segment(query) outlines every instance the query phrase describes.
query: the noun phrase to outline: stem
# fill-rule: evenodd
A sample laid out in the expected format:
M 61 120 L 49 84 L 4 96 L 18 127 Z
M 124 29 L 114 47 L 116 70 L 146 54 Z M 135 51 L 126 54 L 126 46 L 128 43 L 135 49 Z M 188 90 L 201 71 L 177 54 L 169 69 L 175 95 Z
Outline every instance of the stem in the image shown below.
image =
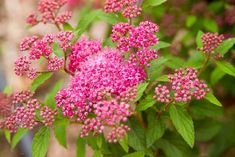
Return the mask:
M 58 24 L 56 22 L 55 25 L 60 32 L 62 30 Z
M 208 63 L 210 59 L 211 54 L 209 52 L 209 55 L 207 55 L 205 62 L 204 62 L 202 67 L 198 73 L 198 76 L 205 70 Z
M 175 100 L 171 100 L 170 102 L 165 105 L 162 109 L 158 111 L 158 118 L 160 118 L 161 114 L 167 110 L 168 110 L 168 109 L 170 106 L 174 101 Z
M 140 113 L 138 112 L 136 112 L 136 116 L 141 125 L 145 128 L 147 127 Z

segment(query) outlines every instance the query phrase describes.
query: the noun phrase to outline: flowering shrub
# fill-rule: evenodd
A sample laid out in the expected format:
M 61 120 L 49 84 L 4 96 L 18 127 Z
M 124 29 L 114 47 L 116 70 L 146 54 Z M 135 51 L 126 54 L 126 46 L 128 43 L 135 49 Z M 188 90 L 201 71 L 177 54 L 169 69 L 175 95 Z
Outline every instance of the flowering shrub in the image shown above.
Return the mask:
M 4 130 L 7 138 L 12 134 L 23 134 L 34 128 L 40 128 L 39 132 L 35 134 L 32 148 L 34 157 L 42 157 L 46 155 L 50 134 L 50 130 L 54 130 L 56 137 L 60 144 L 66 147 L 66 127 L 73 122 L 82 128 L 78 138 L 78 156 L 85 156 L 84 151 L 86 143 L 94 149 L 94 156 L 121 156 L 134 157 L 155 156 L 159 154 L 170 156 L 171 150 L 167 150 L 171 145 L 168 135 L 172 132 L 177 132 L 184 141 L 182 145 L 186 147 L 196 148 L 195 141 L 194 117 L 193 113 L 195 109 L 190 109 L 193 103 L 207 101 L 212 104 L 221 107 L 222 105 L 213 94 L 213 87 L 203 75 L 209 66 L 216 65 L 218 70 L 235 77 L 235 68 L 229 62 L 225 62 L 223 57 L 235 43 L 235 38 L 226 39 L 224 35 L 210 32 L 204 33 L 199 30 L 196 40 L 197 47 L 194 55 L 200 56 L 200 63 L 198 60 L 190 59 L 177 65 L 175 60 L 162 53 L 161 49 L 170 45 L 159 39 L 159 26 L 153 22 L 141 19 L 141 14 L 148 8 L 160 5 L 164 0 L 157 1 L 153 0 L 140 1 L 134 0 L 105 0 L 104 11 L 100 10 L 93 11 L 81 18 L 76 28 L 71 27 L 68 23 L 72 15 L 71 11 L 62 11 L 67 4 L 67 0 L 40 0 L 38 4 L 38 10 L 27 17 L 27 23 L 34 27 L 39 23 L 55 25 L 58 33 L 41 36 L 33 36 L 24 38 L 20 44 L 20 52 L 19 57 L 15 62 L 15 75 L 22 77 L 26 77 L 33 80 L 31 90 L 4 94 L 0 94 L 0 116 L 3 117 L 0 122 L 0 128 Z M 103 42 L 81 36 L 87 30 L 89 25 L 96 17 L 108 20 L 112 25 L 112 31 L 107 40 Z M 55 88 L 43 102 L 33 96 L 35 91 L 56 72 L 65 72 L 69 79 L 68 83 L 62 86 L 60 82 L 55 84 Z M 42 67 L 42 61 L 46 66 Z M 158 151 L 162 149 L 164 153 Z M 58 129 L 62 129 L 61 133 Z

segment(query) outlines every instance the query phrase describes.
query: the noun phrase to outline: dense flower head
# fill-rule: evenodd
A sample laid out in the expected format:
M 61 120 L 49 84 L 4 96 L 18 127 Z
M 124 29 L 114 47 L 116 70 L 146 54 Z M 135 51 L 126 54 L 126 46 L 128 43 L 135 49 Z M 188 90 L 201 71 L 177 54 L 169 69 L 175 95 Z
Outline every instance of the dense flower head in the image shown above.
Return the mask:
M 131 49 L 129 48 L 139 48 L 137 49 L 145 48 L 145 49 L 158 43 L 158 39 L 154 33 L 156 33 L 159 29 L 159 27 L 155 24 L 151 22 L 147 21 L 144 22 L 141 22 L 139 26 L 135 27 L 127 23 L 120 23 L 113 26 L 112 33 L 111 37 L 113 42 L 118 42 L 117 49 L 121 50 L 119 51 L 127 52 Z
M 153 60 L 158 58 L 157 52 L 156 50 L 148 49 L 145 49 L 137 51 L 136 55 L 138 59 L 140 65 L 147 65 L 145 66 L 150 67 L 150 62 Z
M 129 18 L 135 18 L 141 15 L 142 9 L 143 8 L 139 8 L 139 7 L 135 5 L 133 6 L 128 6 L 128 7 L 124 9 L 122 13 L 124 17 Z
M 108 142 L 112 143 L 116 143 L 119 141 L 117 140 L 122 141 L 123 141 L 124 137 L 126 136 L 128 131 L 130 131 L 130 129 L 127 125 L 121 124 L 120 126 L 113 128 L 107 137 Z
M 161 102 L 162 103 L 169 103 L 170 101 L 170 92 L 167 86 L 163 85 L 158 85 L 155 89 L 155 93 L 154 98 L 158 100 L 157 101 Z
M 169 86 L 162 85 L 158 85 L 155 89 L 155 94 L 154 98 L 158 101 L 163 103 L 176 102 L 186 102 L 191 101 L 193 97 L 194 98 L 198 100 L 203 99 L 209 91 L 208 87 L 203 80 L 199 80 L 197 74 L 198 76 L 198 72 L 196 69 L 192 68 L 184 68 L 186 69 L 179 68 L 181 69 L 176 69 L 174 74 L 168 76 L 169 78 Z
M 24 103 L 31 99 L 32 99 L 32 98 L 34 94 L 34 93 L 28 90 L 24 91 L 22 91 L 14 93 L 14 95 L 12 103 L 15 104 Z
M 213 54 L 215 49 L 223 42 L 224 38 L 224 36 L 223 35 L 219 35 L 216 33 L 205 33 L 202 37 L 203 47 L 203 48 L 199 50 L 201 50 L 205 53 L 209 53 L 207 54 L 211 53 Z
M 46 126 L 52 126 L 55 120 L 55 116 L 57 115 L 57 111 L 55 110 L 53 110 L 47 106 L 45 106 L 41 109 L 40 114 L 40 116 L 43 118 L 42 123 Z
M 63 58 L 59 58 L 56 56 L 54 57 L 50 59 L 49 58 L 48 65 L 48 70 L 51 71 L 56 71 L 62 68 L 64 64 L 64 59 Z
M 6 95 L 8 94 L 0 93 L 0 118 L 3 117 L 7 117 L 11 112 L 12 107 L 12 103 L 10 102 L 12 102 L 12 98 L 11 94 L 10 96 Z
M 45 23 L 43 24 L 49 23 L 58 24 L 62 24 L 69 21 L 71 18 L 72 12 L 69 11 L 59 12 L 62 7 L 67 3 L 67 0 L 40 0 L 38 4 L 38 14 L 34 12 L 29 15 L 26 21 L 28 24 L 32 25 L 32 26 L 37 24 L 40 22 Z
M 64 59 L 60 58 L 57 57 L 53 52 L 53 46 L 58 43 L 60 48 L 66 53 L 66 51 L 72 47 L 72 43 L 71 42 L 74 37 L 74 34 L 70 31 L 62 31 L 56 34 L 47 34 L 42 37 L 35 36 L 29 37 L 24 38 L 20 44 L 20 46 L 21 56 L 23 53 L 21 52 L 28 52 L 28 54 L 24 56 L 19 57 L 15 62 L 15 71 L 16 75 L 21 76 L 26 76 L 31 79 L 33 79 L 37 76 L 38 72 L 37 72 L 35 67 L 32 67 L 33 62 L 34 60 L 38 60 L 42 58 L 45 58 L 48 64 L 48 69 L 46 70 L 53 71 L 60 70 L 63 66 L 65 63 Z
M 185 68 L 185 70 L 181 69 L 176 69 L 174 75 L 169 75 L 169 82 L 171 83 L 171 87 L 174 91 L 175 89 L 174 100 L 177 102 L 182 101 L 186 102 L 191 100 L 193 96 L 197 99 L 202 99 L 209 91 L 208 87 L 204 82 L 204 81 L 198 79 L 197 74 L 198 73 L 196 69 L 192 68 Z M 199 94 L 201 95 L 198 95 Z
M 97 41 L 90 41 L 84 38 L 84 39 L 79 40 L 75 45 L 73 45 L 71 52 L 69 55 L 69 71 L 70 69 L 73 73 L 74 72 L 80 69 L 80 65 L 81 63 L 86 61 L 88 57 L 101 51 L 101 47 L 102 47 L 101 43 Z

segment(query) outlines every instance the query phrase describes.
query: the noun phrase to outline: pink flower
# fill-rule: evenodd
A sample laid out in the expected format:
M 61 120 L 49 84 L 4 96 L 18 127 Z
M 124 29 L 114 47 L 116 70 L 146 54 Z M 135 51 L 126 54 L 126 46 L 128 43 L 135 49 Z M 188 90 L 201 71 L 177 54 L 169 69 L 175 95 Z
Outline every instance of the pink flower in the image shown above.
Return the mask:
M 138 8 L 140 7 L 133 5 L 135 6 L 129 6 L 123 10 L 122 15 L 123 13 L 124 17 L 129 18 L 135 18 L 141 15 L 142 9 L 143 8 Z
M 46 126 L 52 126 L 55 120 L 55 116 L 57 115 L 57 111 L 55 110 L 50 109 L 48 106 L 44 106 L 40 111 L 40 116 L 43 118 L 42 123 Z
M 211 53 L 213 54 L 215 49 L 223 42 L 224 38 L 224 36 L 223 35 L 219 35 L 216 33 L 205 33 L 202 37 L 203 47 L 203 48 L 199 50 L 201 50 L 205 53 Z
M 61 24 L 62 24 L 69 21 L 70 20 L 72 16 L 72 12 L 68 11 L 66 11 L 61 13 L 55 18 L 55 22 Z
M 170 92 L 168 88 L 167 87 L 167 86 L 158 85 L 155 89 L 155 93 L 154 98 L 158 100 L 157 101 L 161 102 L 162 103 L 169 103 L 170 101 Z
M 64 59 L 63 58 L 59 58 L 55 56 L 56 57 L 54 57 L 50 59 L 49 58 L 48 65 L 48 70 L 51 71 L 56 71 L 62 68 L 64 64 Z

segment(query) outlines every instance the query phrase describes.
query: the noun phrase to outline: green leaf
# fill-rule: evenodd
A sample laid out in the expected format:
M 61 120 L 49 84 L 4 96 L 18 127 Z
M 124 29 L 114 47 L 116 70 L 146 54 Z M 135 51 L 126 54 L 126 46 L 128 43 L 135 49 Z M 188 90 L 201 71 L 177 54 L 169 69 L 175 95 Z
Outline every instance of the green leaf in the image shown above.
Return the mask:
M 218 106 L 222 106 L 222 105 L 218 99 L 212 94 L 214 93 L 207 93 L 207 96 L 206 94 L 205 99 L 212 103 L 213 104 Z
M 197 17 L 193 15 L 191 15 L 187 17 L 186 22 L 186 26 L 189 27 L 193 26 L 194 22 L 195 23 L 197 19 Z
M 144 157 L 145 156 L 145 152 L 143 151 L 139 151 L 132 153 L 122 156 L 125 157 Z
M 15 148 L 15 147 L 19 142 L 26 134 L 28 131 L 29 130 L 21 128 L 17 131 L 16 135 L 15 133 L 12 139 L 11 147 L 12 149 Z
M 85 32 L 87 28 L 95 19 L 96 17 L 97 19 L 97 14 L 96 9 L 95 11 L 91 11 L 83 16 L 82 17 L 79 21 L 77 26 L 76 30 L 80 30 L 78 31 L 78 35 L 80 35 L 84 32 Z
M 42 127 L 35 135 L 32 142 L 32 157 L 45 157 L 46 153 L 47 153 L 50 140 L 50 128 L 46 127 Z
M 222 61 L 218 61 L 216 62 L 218 67 L 219 67 L 221 71 L 225 72 L 225 73 L 235 77 L 235 67 L 229 63 L 227 62 Z
M 141 111 L 143 111 L 149 108 L 155 104 L 156 102 L 156 101 L 153 97 L 153 95 L 149 95 L 141 101 L 140 102 L 137 106 L 136 110 Z
M 60 126 L 55 126 L 54 129 L 55 136 L 60 145 L 61 145 L 66 148 L 67 148 L 67 144 L 66 133 L 66 125 L 62 125 Z
M 108 23 L 113 25 L 114 24 L 118 23 L 119 21 L 119 19 L 117 15 L 115 14 L 109 13 L 105 13 L 105 12 L 101 10 L 97 10 L 96 12 L 98 19 L 103 20 L 101 21 L 106 21 Z
M 143 4 L 143 8 L 145 8 L 151 6 L 156 6 L 160 5 L 168 0 L 145 0 Z
M 127 134 L 121 142 L 119 139 L 119 143 L 124 150 L 124 151 L 128 153 L 129 151 L 128 141 L 128 137 Z
M 3 93 L 8 94 L 8 95 L 12 93 L 13 91 L 12 87 L 8 86 L 7 86 L 3 89 Z
M 60 48 L 58 43 L 54 43 L 52 44 L 53 52 L 54 52 L 56 56 L 61 58 L 64 57 L 64 53 L 62 49 Z M 43 57 L 42 59 L 44 59 Z
M 173 123 L 176 128 L 176 129 L 183 138 L 191 148 L 192 147 L 194 146 L 194 129 L 193 122 L 191 116 L 187 113 L 183 107 L 177 107 L 177 108 L 173 105 L 171 105 L 169 111 L 171 119 Z
M 11 134 L 9 130 L 4 130 L 4 133 L 5 137 L 9 144 L 11 143 Z
M 63 84 L 63 81 L 58 81 L 55 85 L 51 92 L 46 96 L 45 103 L 46 105 L 53 109 L 55 109 L 56 105 L 55 101 L 55 97 L 58 92 L 61 88 Z
M 218 27 L 216 21 L 212 19 L 205 18 L 203 21 L 204 28 L 208 31 L 213 32 L 218 32 Z
M 102 157 L 102 153 L 101 150 L 95 150 L 93 156 L 94 157 Z
M 157 81 L 162 82 L 169 82 L 169 80 L 168 75 L 164 75 L 159 77 L 158 76 Z
M 75 29 L 68 23 L 64 23 L 63 25 L 64 31 L 71 31 Z
M 137 87 L 137 93 L 135 101 L 136 102 L 141 98 L 143 94 L 149 83 L 144 82 L 144 83 L 139 84 Z
M 183 157 L 183 155 L 179 148 L 168 141 L 164 139 L 160 139 L 157 143 L 158 147 L 161 148 L 166 155 L 168 157 Z
M 31 86 L 31 90 L 34 91 L 47 80 L 54 74 L 51 72 L 47 72 L 49 73 L 43 73 L 38 76 L 38 77 L 34 79 Z
M 129 122 L 129 126 L 131 129 L 128 133 L 128 142 L 129 146 L 130 146 L 134 149 L 138 151 L 141 151 L 146 149 L 145 144 L 146 146 L 145 137 L 145 132 L 144 130 L 136 119 L 131 118 L 130 120 L 129 118 L 128 124 Z
M 205 56 L 200 52 L 199 51 L 195 51 L 190 57 L 185 65 L 185 66 L 189 67 L 193 67 L 197 69 L 200 69 L 202 67 L 205 60 Z
M 78 137 L 77 142 L 77 151 L 76 155 L 77 153 L 76 157 L 85 157 L 86 155 L 86 142 L 84 138 L 82 138 Z
M 165 48 L 170 46 L 171 44 L 161 41 L 160 40 L 157 44 L 151 47 L 153 49 L 157 49 L 157 50 Z
M 211 74 L 210 79 L 212 85 L 214 85 L 221 79 L 222 79 L 225 74 L 223 71 L 221 71 L 218 67 L 216 68 L 215 68 Z
M 224 40 L 220 45 L 220 46 L 215 49 L 215 51 L 221 53 L 219 54 L 224 55 L 234 46 L 235 42 L 235 38 L 231 38 Z
M 160 118 L 159 120 L 155 112 L 151 112 L 149 113 L 148 114 L 148 127 L 146 133 L 146 142 L 147 148 L 148 148 L 154 144 L 158 139 L 162 137 L 165 131 L 165 127 L 164 124 Z
M 202 38 L 202 37 L 204 33 L 202 31 L 198 31 L 196 38 L 196 43 L 198 48 L 199 48 L 203 47 Z

